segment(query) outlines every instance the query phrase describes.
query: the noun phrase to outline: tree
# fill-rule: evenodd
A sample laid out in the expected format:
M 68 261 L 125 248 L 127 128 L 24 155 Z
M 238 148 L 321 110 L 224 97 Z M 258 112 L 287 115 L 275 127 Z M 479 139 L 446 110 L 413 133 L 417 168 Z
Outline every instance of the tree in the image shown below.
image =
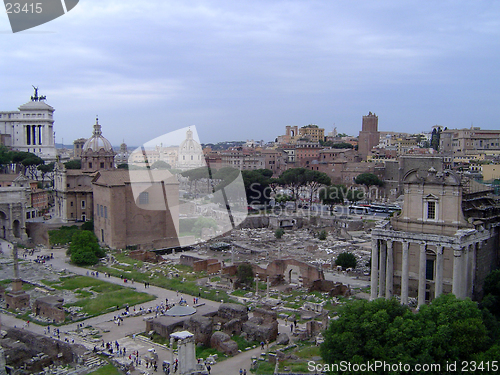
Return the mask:
M 355 183 L 358 184 L 366 186 L 368 193 L 368 197 L 370 197 L 370 187 L 373 186 L 383 186 L 384 182 L 378 178 L 375 174 L 371 173 L 362 173 L 355 178 Z
M 339 313 L 339 320 L 332 320 L 325 334 L 325 341 L 320 348 L 324 363 L 334 364 L 349 358 L 351 363 L 360 363 L 379 360 L 389 363 L 401 363 L 411 365 L 429 363 L 442 364 L 441 371 L 427 373 L 442 374 L 446 364 L 452 361 L 468 361 L 490 349 L 491 345 L 488 341 L 487 332 L 481 317 L 481 312 L 475 303 L 469 300 L 458 300 L 454 295 L 448 294 L 433 300 L 431 304 L 422 306 L 418 313 L 414 313 L 406 306 L 402 305 L 395 299 L 377 299 L 373 301 L 355 301 L 344 306 Z M 376 373 L 385 374 L 390 372 L 380 370 Z M 355 372 L 342 372 L 346 374 Z
M 274 235 L 275 233 L 275 238 L 277 239 L 281 239 L 285 232 L 284 229 L 280 228 L 278 228 L 277 230 L 276 228 Z
M 100 247 L 97 240 L 96 236 L 91 231 L 81 230 L 74 233 L 69 247 L 69 250 L 71 262 L 77 265 L 93 265 L 97 263 L 99 259 L 103 257 L 105 253 Z
M 52 163 L 38 165 L 37 169 L 41 172 L 42 182 L 43 184 L 46 175 L 53 172 L 55 163 L 54 162 L 50 162 Z
M 4 145 L 0 145 L 0 167 L 1 169 L 5 169 L 8 165 L 12 163 L 12 153 L 9 148 Z
M 196 220 L 193 225 L 192 232 L 194 232 L 197 236 L 201 237 L 202 232 L 203 228 L 211 228 L 215 230 L 219 229 L 218 228 L 218 226 L 217 221 L 211 218 L 199 216 Z
M 439 127 L 438 129 L 434 128 L 432 131 L 430 144 L 433 149 L 437 151 L 439 151 L 440 139 L 441 130 Z
M 116 168 L 120 169 L 124 169 L 128 170 L 129 168 L 129 164 L 127 163 L 123 163 L 116 166 L 118 167 Z
M 343 204 L 345 197 L 346 187 L 343 185 L 331 185 L 319 190 L 319 198 L 322 203 L 330 206 L 331 213 L 335 204 Z
M 483 285 L 483 290 L 484 296 L 481 302 L 481 307 L 487 309 L 495 316 L 497 320 L 500 320 L 500 269 L 491 272 L 486 278 Z
M 297 201 L 299 194 L 301 188 L 307 185 L 308 181 L 306 177 L 306 173 L 308 170 L 304 168 L 293 168 L 287 170 L 283 172 L 279 179 L 280 184 L 285 186 L 291 190 L 293 198 L 295 201 L 295 209 L 297 209 Z
M 247 286 L 247 287 L 251 286 L 252 283 L 254 278 L 254 273 L 251 265 L 247 263 L 244 263 L 239 265 L 237 271 L 237 280 L 235 284 L 235 287 Z
M 152 164 L 150 168 L 152 169 L 156 169 L 167 170 L 171 169 L 171 165 L 164 161 L 160 160 L 158 160 Z
M 247 204 L 267 204 L 270 199 L 270 193 L 271 189 L 269 185 L 270 183 L 273 172 L 271 170 L 263 169 L 257 170 L 246 170 L 242 171 L 242 175 L 244 183 L 247 200 Z
M 353 254 L 349 252 L 342 252 L 342 253 L 338 255 L 335 261 L 336 266 L 340 266 L 344 269 L 351 268 L 355 268 L 357 264 L 357 260 L 354 254 Z
M 313 196 L 318 190 L 321 186 L 326 185 L 331 185 L 331 180 L 326 173 L 317 171 L 307 170 L 305 173 L 305 178 L 307 182 L 307 186 L 309 187 L 310 191 L 310 204 L 314 203 L 313 202 Z
M 351 202 L 355 202 L 360 200 L 364 198 L 365 195 L 363 191 L 351 189 L 347 191 L 346 196 L 345 196 L 347 200 Z
M 64 164 L 67 170 L 68 169 L 81 169 L 81 160 L 79 159 L 75 159 L 70 161 L 69 161 L 65 163 Z

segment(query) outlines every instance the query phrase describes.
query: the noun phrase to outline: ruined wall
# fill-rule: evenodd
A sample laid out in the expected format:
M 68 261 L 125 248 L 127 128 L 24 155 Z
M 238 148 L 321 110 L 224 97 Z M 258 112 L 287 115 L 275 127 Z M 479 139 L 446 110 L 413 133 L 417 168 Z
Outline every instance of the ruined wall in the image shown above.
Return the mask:
M 35 301 L 33 305 L 33 309 L 36 315 L 44 317 L 53 320 L 57 322 L 63 322 L 65 319 L 65 315 L 63 307 L 64 298 L 48 297 L 40 298 Z

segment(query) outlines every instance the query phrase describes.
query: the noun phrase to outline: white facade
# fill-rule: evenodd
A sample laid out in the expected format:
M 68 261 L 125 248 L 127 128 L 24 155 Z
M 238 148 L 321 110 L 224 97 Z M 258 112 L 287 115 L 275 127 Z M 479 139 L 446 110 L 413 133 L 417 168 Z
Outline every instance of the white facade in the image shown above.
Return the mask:
M 16 150 L 33 153 L 40 157 L 47 162 L 51 162 L 56 160 L 57 151 L 54 142 L 54 137 L 53 126 L 54 122 L 53 117 L 54 108 L 44 102 L 42 99 L 35 95 L 30 102 L 24 104 L 19 107 L 19 111 L 4 111 L 0 112 L 0 135 L 4 144 L 11 147 Z

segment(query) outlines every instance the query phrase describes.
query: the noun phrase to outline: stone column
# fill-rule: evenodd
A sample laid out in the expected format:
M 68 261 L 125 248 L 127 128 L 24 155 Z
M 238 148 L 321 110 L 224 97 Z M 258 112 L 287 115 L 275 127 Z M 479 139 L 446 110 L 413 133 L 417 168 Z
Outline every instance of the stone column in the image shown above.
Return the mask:
M 259 283 L 259 278 L 257 273 L 255 278 L 256 288 L 256 293 L 255 291 L 256 297 L 258 297 L 259 288 L 258 281 Z
M 464 281 L 463 279 L 464 284 L 462 289 L 464 294 L 464 298 L 469 297 L 471 297 L 469 293 L 471 288 L 471 270 L 472 258 L 471 254 L 472 248 L 472 244 L 465 246 L 465 257 L 463 267 L 464 265 Z
M 393 257 L 393 243 L 391 239 L 386 242 L 387 250 L 386 272 L 386 276 L 385 295 L 386 299 L 390 299 L 392 297 L 393 293 L 393 272 L 394 268 Z
M 377 298 L 378 273 L 378 239 L 373 239 L 372 237 L 371 247 L 372 245 L 371 267 L 371 293 L 370 300 L 373 300 Z
M 267 277 L 267 294 L 266 292 L 267 298 L 270 298 L 270 279 L 268 275 Z
M 426 278 L 426 243 L 421 243 L 420 246 L 419 270 L 418 289 L 418 307 L 425 304 L 425 300 Z
M 443 287 L 443 246 L 437 246 L 436 251 L 436 269 L 435 290 L 435 298 L 439 297 L 442 293 Z
M 463 281 L 462 266 L 462 259 L 463 259 L 461 250 L 454 249 L 454 255 L 453 272 L 452 293 L 458 298 L 462 298 L 462 294 L 461 287 L 463 284 L 462 279 Z
M 379 273 L 379 284 L 378 297 L 384 297 L 385 293 L 386 271 L 386 267 L 387 249 L 386 244 L 381 239 L 380 244 L 380 252 Z
M 406 241 L 402 241 L 402 266 L 401 289 L 401 304 L 408 304 L 408 294 L 409 272 L 409 243 Z

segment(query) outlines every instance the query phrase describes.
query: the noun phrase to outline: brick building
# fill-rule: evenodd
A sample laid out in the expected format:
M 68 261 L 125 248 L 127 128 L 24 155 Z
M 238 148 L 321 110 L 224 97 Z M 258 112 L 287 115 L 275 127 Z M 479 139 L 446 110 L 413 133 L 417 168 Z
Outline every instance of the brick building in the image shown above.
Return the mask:
M 179 224 L 179 190 L 178 181 L 166 170 L 133 171 L 132 178 L 127 170 L 98 171 L 92 182 L 94 202 L 94 231 L 101 244 L 114 248 L 124 249 L 128 246 L 138 246 L 144 249 L 174 247 L 179 246 L 178 232 Z

